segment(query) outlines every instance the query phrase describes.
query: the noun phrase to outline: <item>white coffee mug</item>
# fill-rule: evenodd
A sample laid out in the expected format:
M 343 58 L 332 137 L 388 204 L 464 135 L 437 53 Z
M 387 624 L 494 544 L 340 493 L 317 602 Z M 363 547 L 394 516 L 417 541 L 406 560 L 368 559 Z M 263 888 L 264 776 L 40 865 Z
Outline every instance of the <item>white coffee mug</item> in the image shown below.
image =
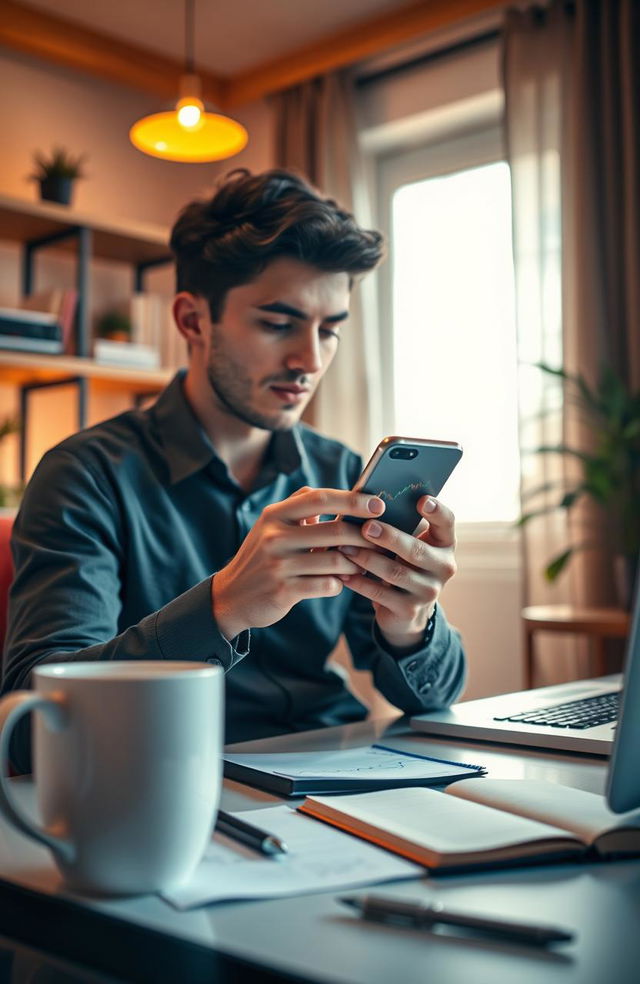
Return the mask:
M 187 879 L 200 861 L 214 826 L 221 789 L 221 757 L 224 710 L 223 671 L 219 666 L 193 662 L 113 661 L 42 665 L 33 671 L 34 691 L 18 691 L 0 700 L 0 810 L 19 830 L 50 848 L 67 885 L 77 891 L 113 895 L 129 895 L 163 891 Z M 17 722 L 27 711 L 35 711 L 33 733 L 34 778 L 43 826 L 39 826 L 17 802 L 8 775 L 10 737 Z

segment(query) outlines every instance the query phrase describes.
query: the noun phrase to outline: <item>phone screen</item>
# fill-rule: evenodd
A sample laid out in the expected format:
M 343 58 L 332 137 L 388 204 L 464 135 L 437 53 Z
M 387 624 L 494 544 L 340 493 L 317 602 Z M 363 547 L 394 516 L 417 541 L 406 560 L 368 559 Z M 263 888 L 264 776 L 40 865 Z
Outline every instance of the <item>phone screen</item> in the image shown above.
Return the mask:
M 355 483 L 361 490 L 379 497 L 385 502 L 386 508 L 381 520 L 405 532 L 414 532 L 420 521 L 420 516 L 417 511 L 417 502 L 424 495 L 438 495 L 461 457 L 462 449 L 455 444 L 418 442 L 414 443 L 388 444 L 363 484 Z M 364 522 L 349 517 L 350 521 Z

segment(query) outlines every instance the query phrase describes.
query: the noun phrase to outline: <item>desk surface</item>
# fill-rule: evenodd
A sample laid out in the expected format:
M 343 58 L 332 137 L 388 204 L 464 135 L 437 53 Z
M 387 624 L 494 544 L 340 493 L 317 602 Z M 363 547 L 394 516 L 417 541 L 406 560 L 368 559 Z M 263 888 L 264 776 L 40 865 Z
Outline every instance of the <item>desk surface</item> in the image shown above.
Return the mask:
M 579 936 L 573 945 L 546 951 L 512 945 L 458 939 L 362 922 L 339 905 L 334 892 L 277 900 L 219 904 L 180 913 L 155 896 L 123 901 L 82 900 L 78 913 L 90 913 L 104 928 L 119 926 L 123 940 L 149 929 L 169 938 L 198 944 L 201 949 L 223 951 L 260 966 L 270 980 L 296 980 L 358 984 L 387 984 L 395 979 L 410 984 L 426 981 L 473 981 L 479 984 L 538 984 L 541 980 L 563 984 L 632 984 L 640 964 L 640 861 L 628 862 L 556 865 L 422 879 L 385 886 L 386 893 L 428 901 L 437 899 L 466 911 L 573 926 Z M 606 764 L 599 758 L 459 741 L 435 741 L 408 731 L 404 723 L 388 719 L 270 740 L 271 750 L 349 747 L 384 737 L 387 745 L 485 765 L 493 778 L 540 778 L 597 792 L 604 789 Z M 31 900 L 56 911 L 56 900 L 74 900 L 65 890 L 47 852 L 0 821 L 0 899 L 16 885 L 38 892 Z M 226 809 L 259 809 L 279 801 L 274 797 L 227 780 L 222 803 Z M 29 780 L 17 780 L 26 803 L 33 800 L 33 787 Z M 126 980 L 160 979 L 128 976 L 123 965 L 123 976 Z M 265 750 L 264 741 L 242 747 Z M 183 974 L 184 981 L 205 979 Z

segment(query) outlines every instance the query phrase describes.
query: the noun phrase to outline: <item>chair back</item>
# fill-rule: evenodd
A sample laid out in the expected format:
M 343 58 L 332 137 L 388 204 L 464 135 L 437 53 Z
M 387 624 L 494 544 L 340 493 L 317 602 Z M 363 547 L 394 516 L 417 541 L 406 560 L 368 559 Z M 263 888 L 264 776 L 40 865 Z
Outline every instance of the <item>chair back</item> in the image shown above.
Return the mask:
M 13 577 L 13 568 L 10 547 L 10 539 L 13 523 L 13 516 L 0 516 L 0 654 L 3 646 L 7 625 L 8 599 L 9 590 Z

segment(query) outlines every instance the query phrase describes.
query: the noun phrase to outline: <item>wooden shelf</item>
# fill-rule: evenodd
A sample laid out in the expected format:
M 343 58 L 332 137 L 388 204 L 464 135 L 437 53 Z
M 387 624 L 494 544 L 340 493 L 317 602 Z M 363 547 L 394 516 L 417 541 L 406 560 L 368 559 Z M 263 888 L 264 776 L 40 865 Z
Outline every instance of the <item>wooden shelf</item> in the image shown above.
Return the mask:
M 160 261 L 171 258 L 168 244 L 169 230 L 151 224 L 121 220 L 111 221 L 79 212 L 67 206 L 44 202 L 36 202 L 0 195 L 0 239 L 23 242 L 60 233 L 78 226 L 90 228 L 93 232 L 92 253 L 93 257 L 134 264 Z M 55 246 L 62 250 L 75 250 L 74 240 L 63 241 Z
M 115 367 L 99 364 L 90 359 L 74 357 L 0 351 L 0 382 L 19 386 L 36 382 L 49 382 L 75 376 L 85 377 L 93 384 L 107 386 L 112 390 L 118 389 L 130 392 L 155 392 L 167 385 L 175 371 L 167 369 L 148 370 L 131 367 Z

